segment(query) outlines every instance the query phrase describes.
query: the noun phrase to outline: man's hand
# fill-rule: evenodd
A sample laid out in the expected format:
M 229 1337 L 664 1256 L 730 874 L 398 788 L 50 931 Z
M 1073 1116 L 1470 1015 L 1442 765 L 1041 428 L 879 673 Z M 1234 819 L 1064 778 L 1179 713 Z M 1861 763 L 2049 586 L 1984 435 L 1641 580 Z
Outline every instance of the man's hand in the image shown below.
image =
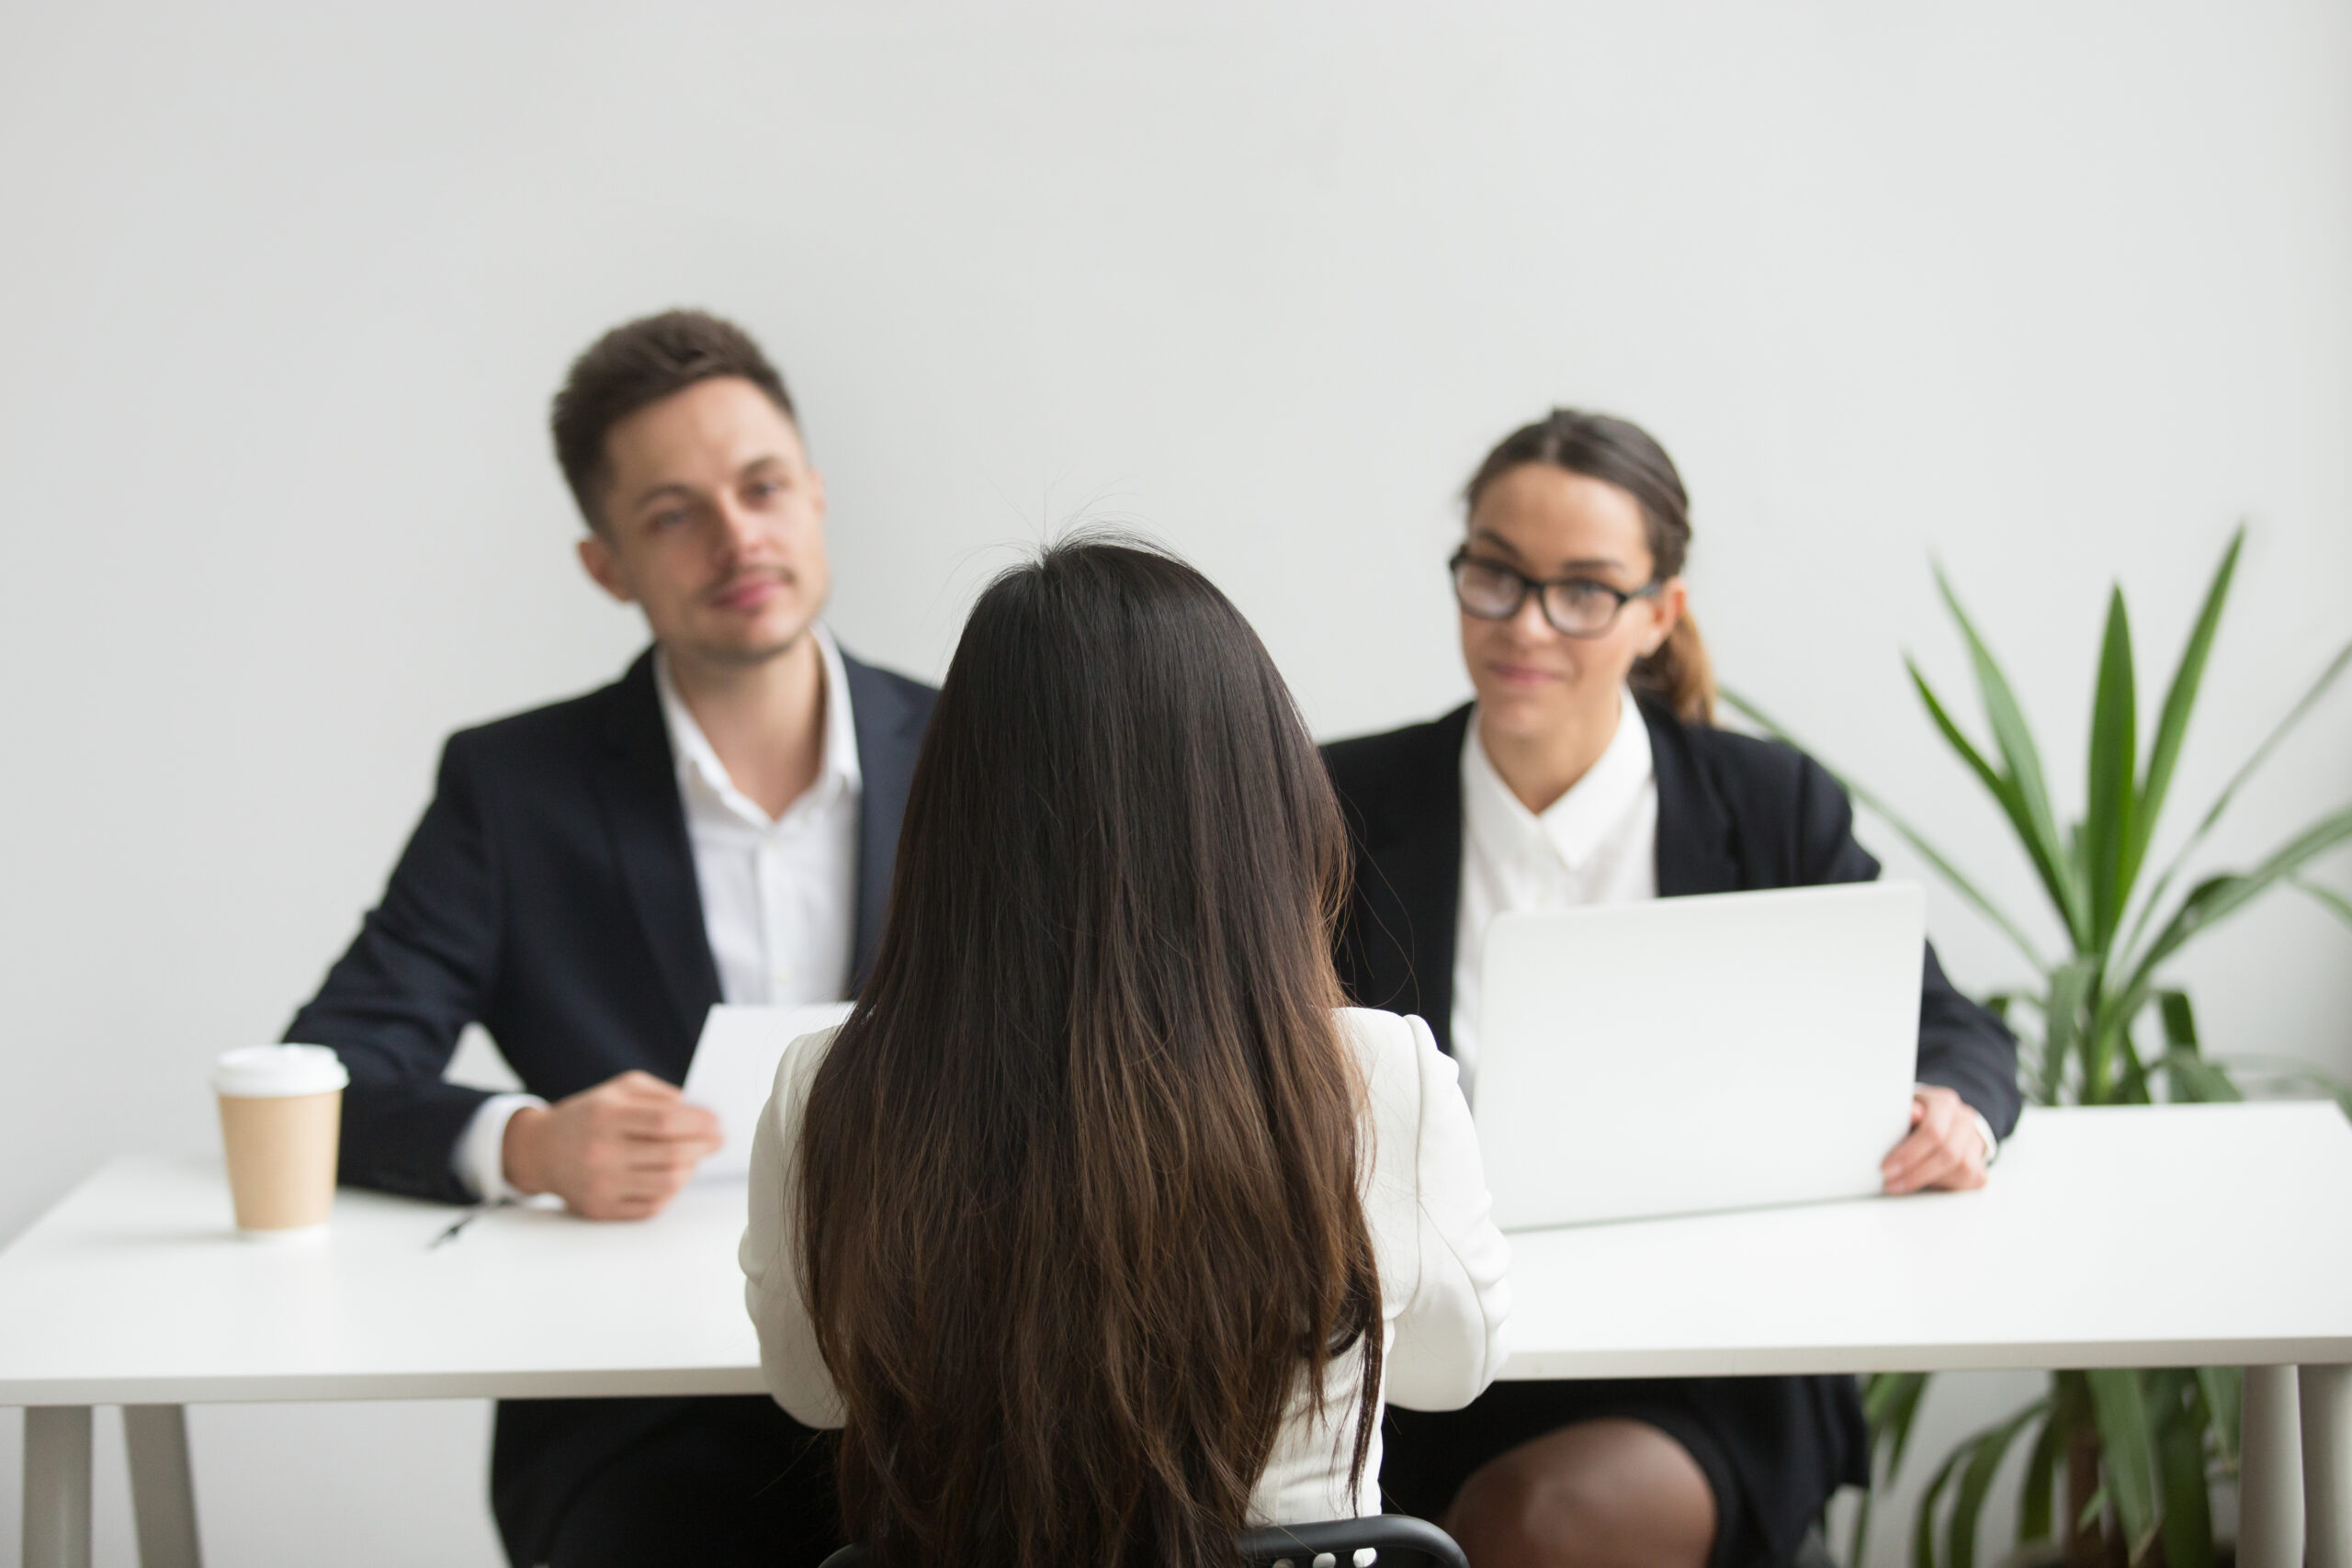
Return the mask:
M 1882 1171 L 1887 1194 L 1903 1194 L 1928 1190 L 1961 1190 L 1983 1187 L 1987 1179 L 1985 1145 L 1974 1114 L 1952 1089 L 1925 1085 L 1916 1088 L 1911 1109 L 1912 1133 L 1883 1161 Z
M 502 1155 L 507 1181 L 526 1194 L 553 1191 L 575 1213 L 591 1219 L 646 1218 L 662 1210 L 691 1176 L 697 1162 L 718 1149 L 721 1141 L 718 1120 L 709 1111 L 684 1103 L 678 1089 L 642 1071 L 630 1070 L 548 1107 L 528 1107 L 515 1112 L 505 1127 Z

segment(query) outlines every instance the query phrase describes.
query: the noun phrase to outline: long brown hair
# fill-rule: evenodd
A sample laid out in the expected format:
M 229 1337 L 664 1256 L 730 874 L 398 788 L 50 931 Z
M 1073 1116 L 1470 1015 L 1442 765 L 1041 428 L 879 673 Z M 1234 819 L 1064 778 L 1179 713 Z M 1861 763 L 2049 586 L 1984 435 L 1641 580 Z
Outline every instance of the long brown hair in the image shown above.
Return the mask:
M 1351 1480 L 1359 1483 L 1378 1404 L 1382 1333 L 1377 1270 L 1361 1203 L 1360 1076 L 1337 1031 L 1330 941 L 1346 869 L 1344 830 L 1316 750 L 1270 657 L 1236 607 L 1192 567 L 1131 542 L 1092 536 L 1056 546 L 997 579 L 976 604 L 937 702 L 905 811 L 888 919 L 871 981 L 811 1085 L 800 1155 L 807 1289 L 820 1348 L 847 1407 L 838 1466 L 845 1527 L 887 1568 L 1057 1568 L 1078 1562 L 1165 1568 L 1226 1564 L 1295 1391 L 1342 1355 L 1363 1358 Z
M 1617 417 L 1557 408 L 1544 418 L 1512 432 L 1488 454 L 1464 488 L 1465 505 L 1473 512 L 1485 491 L 1507 472 L 1530 463 L 1545 464 L 1614 485 L 1633 496 L 1641 508 L 1655 581 L 1663 581 L 1683 571 L 1691 535 L 1688 496 L 1677 468 L 1662 446 L 1639 426 Z M 1634 664 L 1629 682 L 1635 691 L 1663 704 L 1685 723 L 1713 725 L 1715 691 L 1711 661 L 1692 616 L 1685 610 L 1662 646 Z

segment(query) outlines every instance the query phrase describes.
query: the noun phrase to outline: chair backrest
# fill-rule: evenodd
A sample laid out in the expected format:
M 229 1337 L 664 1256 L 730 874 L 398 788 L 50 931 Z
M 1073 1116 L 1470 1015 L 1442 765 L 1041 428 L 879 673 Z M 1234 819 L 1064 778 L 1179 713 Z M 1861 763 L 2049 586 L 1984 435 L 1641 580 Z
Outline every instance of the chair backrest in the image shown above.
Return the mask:
M 1295 1568 L 1354 1568 L 1356 1552 L 1376 1551 L 1379 1568 L 1409 1568 L 1425 1562 L 1431 1568 L 1467 1568 L 1466 1559 L 1458 1544 L 1438 1526 L 1410 1516 L 1386 1514 L 1293 1526 L 1268 1526 L 1245 1532 L 1239 1540 L 1239 1555 L 1247 1568 L 1271 1568 L 1284 1562 Z
M 1243 1533 L 1238 1543 L 1238 1558 L 1247 1568 L 1273 1568 L 1285 1562 L 1292 1568 L 1354 1568 L 1357 1552 L 1376 1551 L 1378 1568 L 1409 1568 L 1425 1562 L 1431 1568 L 1467 1568 L 1466 1559 L 1458 1545 L 1440 1528 L 1418 1518 L 1400 1515 L 1377 1515 L 1300 1525 L 1262 1527 Z M 842 1548 L 825 1561 L 821 1568 L 865 1568 L 867 1557 L 864 1548 L 854 1545 Z

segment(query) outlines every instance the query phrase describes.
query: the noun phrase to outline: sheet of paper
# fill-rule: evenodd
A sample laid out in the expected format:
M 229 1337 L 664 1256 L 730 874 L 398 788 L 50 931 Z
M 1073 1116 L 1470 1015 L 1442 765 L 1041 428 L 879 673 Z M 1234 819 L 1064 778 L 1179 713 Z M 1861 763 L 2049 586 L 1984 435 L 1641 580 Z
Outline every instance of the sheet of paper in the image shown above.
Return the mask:
M 716 1005 L 710 1010 L 683 1086 L 684 1100 L 713 1111 L 721 1121 L 722 1147 L 697 1168 L 696 1179 L 746 1176 L 756 1122 L 769 1097 L 781 1055 L 793 1039 L 835 1027 L 848 1017 L 853 1004 L 845 1001 L 792 1007 Z

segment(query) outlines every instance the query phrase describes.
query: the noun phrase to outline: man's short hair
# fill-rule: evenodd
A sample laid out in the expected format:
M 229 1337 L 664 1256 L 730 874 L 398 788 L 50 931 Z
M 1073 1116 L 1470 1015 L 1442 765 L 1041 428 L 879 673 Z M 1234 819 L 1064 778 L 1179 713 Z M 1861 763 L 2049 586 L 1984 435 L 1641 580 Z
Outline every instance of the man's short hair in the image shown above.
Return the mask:
M 737 376 L 755 384 L 797 427 L 797 412 L 781 377 L 750 335 L 732 322 L 701 310 L 673 310 L 634 321 L 610 330 L 576 358 L 552 403 L 551 426 L 559 464 L 582 515 L 594 530 L 605 531 L 597 494 L 611 475 L 604 441 L 612 426 L 634 412 L 703 380 Z

